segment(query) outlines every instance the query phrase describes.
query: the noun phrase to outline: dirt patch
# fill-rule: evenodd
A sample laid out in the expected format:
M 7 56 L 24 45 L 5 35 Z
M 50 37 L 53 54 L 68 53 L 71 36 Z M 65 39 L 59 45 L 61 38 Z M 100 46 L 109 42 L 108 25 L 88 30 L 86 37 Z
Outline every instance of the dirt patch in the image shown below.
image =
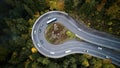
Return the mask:
M 68 37 L 71 37 L 67 35 L 66 32 L 69 31 L 68 29 L 58 22 L 57 23 L 53 23 L 49 24 L 50 25 L 46 28 L 45 35 L 45 36 L 48 42 L 54 44 L 60 44 L 64 42 L 69 39 L 71 39 Z

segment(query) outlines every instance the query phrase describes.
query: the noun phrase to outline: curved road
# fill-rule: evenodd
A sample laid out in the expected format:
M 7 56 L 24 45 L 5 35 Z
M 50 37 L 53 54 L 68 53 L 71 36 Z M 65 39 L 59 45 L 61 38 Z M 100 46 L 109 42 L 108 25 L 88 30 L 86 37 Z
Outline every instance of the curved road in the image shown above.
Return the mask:
M 80 23 L 79 25 L 77 21 L 76 21 L 66 13 L 59 11 L 50 11 L 52 12 L 48 12 L 44 14 L 38 18 L 33 26 L 32 31 L 32 39 L 35 46 L 38 50 L 41 53 L 46 56 L 53 58 L 58 58 L 74 53 L 84 53 L 89 54 L 96 57 L 102 58 L 105 59 L 103 58 L 111 59 L 113 63 L 120 66 L 120 39 L 115 38 L 112 36 L 102 32 L 99 32 L 95 30 L 88 28 L 84 25 Z M 59 45 L 55 45 L 48 43 L 44 35 L 46 28 L 49 24 L 47 23 L 53 19 L 56 18 L 55 22 L 58 22 L 62 24 L 75 34 L 76 36 L 85 41 L 81 41 L 71 40 Z

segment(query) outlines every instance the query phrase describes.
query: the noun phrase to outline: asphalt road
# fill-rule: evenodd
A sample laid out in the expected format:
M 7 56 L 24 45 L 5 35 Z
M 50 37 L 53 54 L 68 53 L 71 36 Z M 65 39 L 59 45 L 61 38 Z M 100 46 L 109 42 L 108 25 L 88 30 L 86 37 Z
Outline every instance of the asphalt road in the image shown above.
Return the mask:
M 66 13 L 58 11 L 50 11 L 52 12 L 48 12 L 44 14 L 38 18 L 33 26 L 32 31 L 32 39 L 35 46 L 38 50 L 39 52 L 48 57 L 54 58 L 58 58 L 63 57 L 70 54 L 77 53 L 84 53 L 89 54 L 93 56 L 105 59 L 105 58 L 107 59 L 111 59 L 113 63 L 120 66 L 120 39 L 115 38 L 112 36 L 103 32 L 100 32 L 90 28 L 88 28 L 84 25 L 80 23 L 79 25 L 77 21 L 76 21 Z M 52 19 L 54 18 L 58 19 L 55 21 L 58 22 L 62 24 L 71 31 L 78 37 L 85 41 L 83 41 L 71 40 L 59 45 L 55 45 L 51 44 L 48 42 L 47 41 L 44 35 L 46 28 L 49 24 L 46 23 Z

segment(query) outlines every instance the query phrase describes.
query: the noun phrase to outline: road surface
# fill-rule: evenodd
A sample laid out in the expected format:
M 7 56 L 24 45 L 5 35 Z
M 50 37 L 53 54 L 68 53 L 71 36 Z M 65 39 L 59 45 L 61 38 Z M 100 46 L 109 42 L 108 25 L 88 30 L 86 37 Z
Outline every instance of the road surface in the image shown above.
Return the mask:
M 88 28 L 80 22 L 79 23 L 76 21 L 66 13 L 59 11 L 51 11 L 49 12 L 48 12 L 44 14 L 38 18 L 33 26 L 32 31 L 32 39 L 35 46 L 37 48 L 39 52 L 48 57 L 54 58 L 58 58 L 63 57 L 70 54 L 77 53 L 83 53 L 90 54 L 90 55 L 104 59 L 106 58 L 107 59 L 111 59 L 113 63 L 120 66 L 120 39 L 115 38 L 112 36 L 108 34 L 94 30 L 90 28 Z M 50 20 L 54 18 L 56 18 L 55 22 L 58 22 L 62 24 L 71 31 L 78 37 L 83 40 L 85 41 L 81 41 L 71 40 L 66 42 L 62 44 L 56 45 L 49 43 L 46 39 L 44 34 L 45 34 L 46 27 L 49 25 L 48 22 L 48 21 L 52 21 Z

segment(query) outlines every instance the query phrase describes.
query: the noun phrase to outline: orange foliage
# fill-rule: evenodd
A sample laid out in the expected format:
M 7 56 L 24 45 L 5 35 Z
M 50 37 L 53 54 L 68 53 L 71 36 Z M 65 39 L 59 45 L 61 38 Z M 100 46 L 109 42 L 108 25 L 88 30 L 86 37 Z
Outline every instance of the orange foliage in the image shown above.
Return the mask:
M 34 17 L 39 17 L 40 15 L 41 14 L 37 11 L 36 13 L 35 11 Z
M 97 11 L 101 11 L 101 10 L 104 6 L 107 1 L 108 0 L 102 0 L 102 2 L 98 5 L 97 6 Z
M 60 10 L 64 10 L 64 0 L 57 0 L 57 9 Z
M 91 0 L 87 0 L 84 2 L 89 3 L 90 3 Z
M 103 60 L 103 63 L 108 64 L 106 63 L 111 63 L 111 60 L 110 59 L 107 59 Z
M 49 6 L 49 1 L 51 0 L 46 0 L 46 5 Z
M 120 5 L 120 0 L 119 0 L 115 2 L 107 9 L 106 10 L 106 14 L 112 18 L 120 19 L 120 8 L 119 3 Z M 119 33 L 120 32 L 116 33 L 119 34 Z

